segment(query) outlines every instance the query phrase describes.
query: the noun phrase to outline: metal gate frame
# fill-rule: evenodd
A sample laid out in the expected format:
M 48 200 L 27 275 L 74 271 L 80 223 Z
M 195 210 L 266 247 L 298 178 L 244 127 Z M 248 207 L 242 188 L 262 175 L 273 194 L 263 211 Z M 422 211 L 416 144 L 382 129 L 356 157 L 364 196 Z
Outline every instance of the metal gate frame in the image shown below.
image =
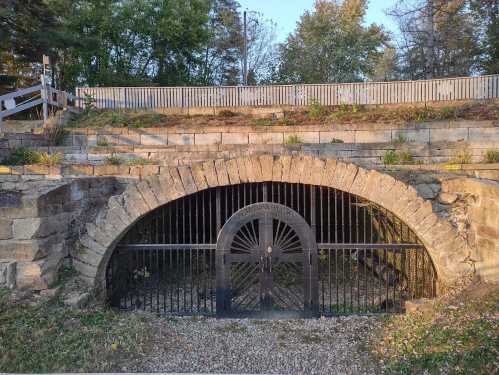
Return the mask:
M 401 312 L 404 306 L 399 304 L 407 299 L 436 296 L 436 273 L 427 251 L 410 229 L 396 217 L 385 209 L 346 192 L 319 186 L 284 183 L 264 183 L 243 184 L 210 189 L 176 200 L 152 212 L 133 227 L 118 246 L 108 265 L 107 278 L 109 297 L 113 305 L 125 309 L 141 309 L 176 315 L 224 315 L 220 310 L 226 311 L 227 302 L 220 291 L 227 285 L 219 283 L 217 271 L 221 270 L 219 249 L 227 250 L 226 245 L 217 245 L 223 237 L 224 227 L 230 228 L 231 217 L 255 203 L 278 204 L 297 215 L 311 231 L 313 240 L 317 245 L 312 252 L 318 264 L 311 272 L 310 292 L 319 296 L 310 299 L 311 315 L 340 315 L 356 313 Z M 158 229 L 164 228 L 163 232 L 158 234 Z M 373 229 L 373 221 L 378 227 Z

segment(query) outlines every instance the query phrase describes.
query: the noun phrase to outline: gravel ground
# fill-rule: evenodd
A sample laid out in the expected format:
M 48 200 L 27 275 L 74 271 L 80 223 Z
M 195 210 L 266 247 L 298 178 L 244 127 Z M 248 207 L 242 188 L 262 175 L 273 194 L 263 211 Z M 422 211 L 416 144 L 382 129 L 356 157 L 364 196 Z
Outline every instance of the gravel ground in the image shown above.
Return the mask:
M 268 320 L 228 319 L 224 320 L 192 318 L 156 318 L 153 322 L 154 337 L 150 353 L 135 370 L 143 372 L 249 373 L 288 374 L 379 374 L 378 370 L 363 348 L 368 338 L 373 334 L 373 330 L 379 323 L 376 317 L 349 316 L 345 317 L 311 320 Z

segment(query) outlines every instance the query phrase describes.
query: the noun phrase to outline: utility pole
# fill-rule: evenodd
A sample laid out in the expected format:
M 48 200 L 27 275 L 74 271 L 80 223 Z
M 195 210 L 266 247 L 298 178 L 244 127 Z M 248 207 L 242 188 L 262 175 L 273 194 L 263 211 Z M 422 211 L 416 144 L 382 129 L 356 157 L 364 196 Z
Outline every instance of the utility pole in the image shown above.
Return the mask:
M 243 51 L 243 83 L 245 86 L 248 85 L 248 63 L 247 34 L 247 13 L 245 10 L 243 14 L 244 24 L 244 29 L 243 34 L 244 32 Z

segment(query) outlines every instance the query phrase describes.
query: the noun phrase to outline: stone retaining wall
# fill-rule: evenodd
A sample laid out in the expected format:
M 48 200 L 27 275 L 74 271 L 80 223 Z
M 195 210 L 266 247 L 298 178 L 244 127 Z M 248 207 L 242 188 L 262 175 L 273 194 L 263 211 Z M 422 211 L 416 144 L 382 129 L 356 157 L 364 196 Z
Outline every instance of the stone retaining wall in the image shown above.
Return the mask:
M 334 140 L 340 140 L 346 143 L 385 143 L 404 139 L 408 142 L 417 143 L 433 143 L 446 141 L 486 142 L 499 141 L 499 121 L 466 121 L 440 121 L 424 123 L 405 124 L 374 124 L 370 123 L 360 124 L 313 125 L 301 126 L 214 126 L 147 128 L 136 129 L 122 128 L 101 128 L 69 129 L 71 133 L 67 140 L 66 146 L 95 146 L 99 143 L 106 142 L 115 145 L 138 145 L 147 146 L 235 144 L 239 145 L 258 144 L 283 144 L 289 136 L 297 135 L 303 143 L 330 143 Z
M 112 178 L 94 178 L 47 180 L 32 177 L 31 179 L 25 178 L 20 181 L 16 175 L 11 177 L 3 176 L 0 181 L 0 285 L 21 288 L 45 289 L 57 279 L 57 273 L 63 261 L 78 238 L 82 225 L 93 218 L 98 210 L 107 200 L 112 195 L 120 192 L 120 185 Z
M 488 181 L 465 178 L 445 180 L 442 184 L 442 194 L 441 199 L 454 204 L 451 214 L 454 218 L 457 227 L 460 227 L 462 231 L 467 233 L 467 239 L 473 250 L 472 259 L 475 263 L 477 273 L 485 282 L 499 282 L 499 183 L 495 181 Z

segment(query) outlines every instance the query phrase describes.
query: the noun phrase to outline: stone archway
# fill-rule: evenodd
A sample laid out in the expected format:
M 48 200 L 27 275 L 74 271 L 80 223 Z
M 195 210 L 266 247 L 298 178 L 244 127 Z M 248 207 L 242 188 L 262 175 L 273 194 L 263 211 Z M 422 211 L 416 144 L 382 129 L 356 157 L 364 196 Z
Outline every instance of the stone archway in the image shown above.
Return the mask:
M 333 188 L 357 195 L 389 210 L 413 230 L 427 250 L 433 262 L 441 286 L 453 283 L 458 278 L 472 269 L 465 261 L 469 254 L 468 247 L 449 222 L 437 216 L 433 211 L 431 203 L 420 197 L 414 188 L 386 174 L 330 159 L 325 160 L 308 156 L 281 156 L 263 155 L 225 160 L 214 160 L 169 169 L 158 176 L 149 177 L 135 184 L 129 185 L 122 194 L 110 198 L 106 206 L 102 208 L 95 221 L 86 225 L 86 233 L 81 236 L 80 243 L 73 255 L 75 267 L 83 278 L 99 293 L 105 289 L 105 272 L 107 264 L 116 244 L 133 224 L 149 212 L 169 202 L 205 189 L 248 182 L 261 182 L 268 181 L 311 184 Z

